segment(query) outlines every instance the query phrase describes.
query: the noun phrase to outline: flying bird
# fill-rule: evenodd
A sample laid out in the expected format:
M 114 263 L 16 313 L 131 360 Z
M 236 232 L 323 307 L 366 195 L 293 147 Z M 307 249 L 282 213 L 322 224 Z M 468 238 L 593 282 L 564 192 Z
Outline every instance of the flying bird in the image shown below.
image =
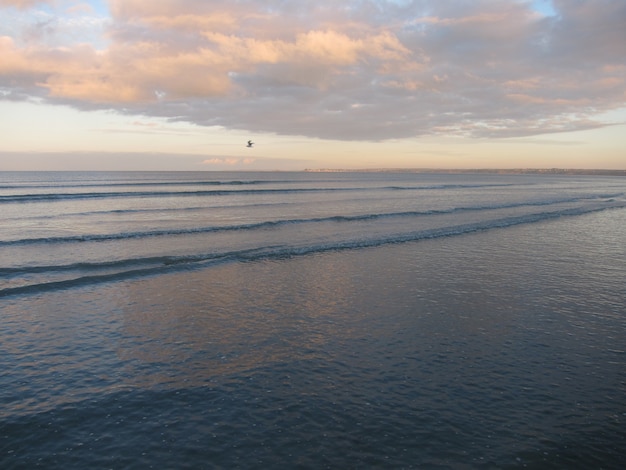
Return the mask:
M 254 143 L 250 140 L 247 143 L 247 147 L 250 148 L 252 148 Z

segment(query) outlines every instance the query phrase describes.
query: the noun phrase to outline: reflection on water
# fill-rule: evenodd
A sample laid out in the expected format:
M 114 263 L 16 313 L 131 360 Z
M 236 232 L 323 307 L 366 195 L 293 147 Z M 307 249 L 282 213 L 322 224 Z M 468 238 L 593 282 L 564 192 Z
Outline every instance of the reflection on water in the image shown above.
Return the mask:
M 198 270 L 12 300 L 3 305 L 2 380 L 1 442 L 4 462 L 27 466 L 37 461 L 79 468 L 98 466 L 141 468 L 156 464 L 190 468 L 300 466 L 304 468 L 337 467 L 514 468 L 616 468 L 624 456 L 626 401 L 623 279 L 626 275 L 620 238 L 598 233 L 611 227 L 605 213 L 555 223 L 506 229 L 507 237 L 496 231 L 353 252 L 327 253 L 290 259 L 229 264 Z M 609 242 L 601 249 L 592 243 L 596 236 Z M 623 211 L 614 215 L 626 226 Z
M 122 361 L 144 366 L 150 364 L 149 370 L 164 374 L 160 379 L 151 378 L 147 381 L 178 387 L 203 384 L 226 374 L 245 375 L 254 369 L 287 360 L 323 360 L 327 353 L 328 342 L 337 334 L 337 314 L 347 310 L 337 305 L 337 298 L 349 303 L 354 294 L 354 287 L 347 278 L 327 272 L 320 273 L 315 283 L 309 282 L 309 275 L 305 272 L 294 273 L 289 270 L 280 270 L 280 263 L 268 262 L 248 265 L 234 264 L 221 267 L 206 276 L 191 276 L 184 274 L 154 278 L 149 283 L 132 283 L 124 287 L 124 296 L 119 296 L 121 309 L 129 305 L 122 318 L 122 332 L 124 339 L 118 346 L 118 355 Z M 328 277 L 346 280 L 328 284 Z M 341 335 L 350 336 L 350 330 L 342 327 Z M 140 375 L 134 375 L 134 381 L 140 380 Z

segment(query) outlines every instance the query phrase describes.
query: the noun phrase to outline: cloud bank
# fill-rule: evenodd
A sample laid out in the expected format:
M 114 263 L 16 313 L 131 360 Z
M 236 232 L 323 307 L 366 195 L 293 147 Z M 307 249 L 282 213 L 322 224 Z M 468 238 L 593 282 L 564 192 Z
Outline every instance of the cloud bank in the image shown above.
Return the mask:
M 606 125 L 597 118 L 606 111 L 626 107 L 626 3 L 622 0 L 553 0 L 554 16 L 542 16 L 526 0 L 395 0 L 338 1 L 218 0 L 109 0 L 110 18 L 94 18 L 81 2 L 41 2 L 26 0 L 0 0 L 0 9 L 21 17 L 22 28 L 0 27 L 0 99 L 33 100 L 70 105 L 80 109 L 114 109 L 121 113 L 155 116 L 207 126 L 338 140 L 381 140 L 438 134 L 483 137 L 514 137 L 593 128 Z M 46 17 L 38 8 L 59 9 Z M 99 31 L 100 40 L 94 41 L 94 31 Z

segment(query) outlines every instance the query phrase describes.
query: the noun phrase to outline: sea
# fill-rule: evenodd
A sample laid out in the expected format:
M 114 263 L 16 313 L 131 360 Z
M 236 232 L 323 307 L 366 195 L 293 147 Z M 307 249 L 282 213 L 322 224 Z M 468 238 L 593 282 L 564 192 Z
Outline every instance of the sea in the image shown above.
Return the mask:
M 376 172 L 0 172 L 0 469 L 454 469 L 621 469 L 626 459 L 626 177 L 576 175 Z

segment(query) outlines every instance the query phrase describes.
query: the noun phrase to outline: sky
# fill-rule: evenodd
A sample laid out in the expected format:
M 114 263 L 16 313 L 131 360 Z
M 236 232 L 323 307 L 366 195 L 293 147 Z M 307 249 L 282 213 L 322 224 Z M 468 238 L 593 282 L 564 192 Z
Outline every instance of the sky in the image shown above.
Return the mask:
M 267 170 L 407 168 L 579 168 L 626 169 L 626 0 L 245 0 L 0 0 L 0 170 Z

